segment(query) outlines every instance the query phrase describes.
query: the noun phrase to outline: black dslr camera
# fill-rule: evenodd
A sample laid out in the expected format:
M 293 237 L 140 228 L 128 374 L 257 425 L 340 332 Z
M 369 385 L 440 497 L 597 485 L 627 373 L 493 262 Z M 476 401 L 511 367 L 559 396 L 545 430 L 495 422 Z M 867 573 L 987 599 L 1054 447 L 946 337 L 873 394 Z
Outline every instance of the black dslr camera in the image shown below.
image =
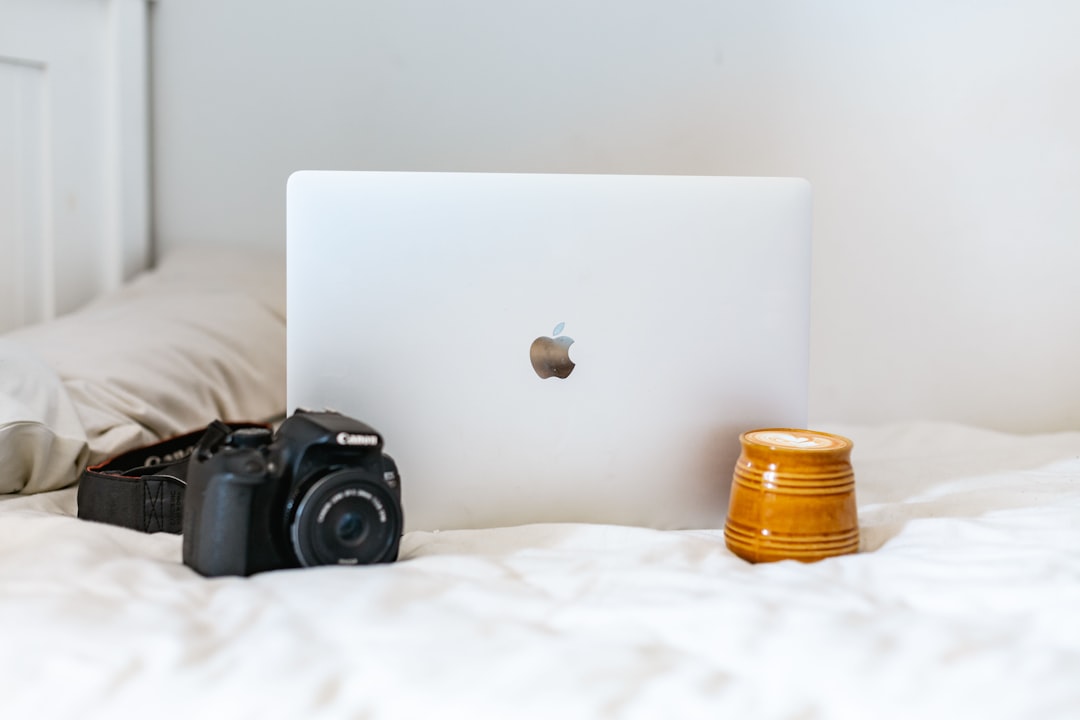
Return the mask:
M 183 522 L 183 562 L 204 576 L 245 575 L 274 569 L 331 564 L 365 564 L 395 561 L 403 528 L 400 480 L 394 460 L 382 452 L 382 437 L 366 424 L 333 412 L 298 411 L 283 422 L 275 435 L 265 428 L 247 428 L 230 431 L 226 425 L 211 426 L 195 448 L 189 464 Z

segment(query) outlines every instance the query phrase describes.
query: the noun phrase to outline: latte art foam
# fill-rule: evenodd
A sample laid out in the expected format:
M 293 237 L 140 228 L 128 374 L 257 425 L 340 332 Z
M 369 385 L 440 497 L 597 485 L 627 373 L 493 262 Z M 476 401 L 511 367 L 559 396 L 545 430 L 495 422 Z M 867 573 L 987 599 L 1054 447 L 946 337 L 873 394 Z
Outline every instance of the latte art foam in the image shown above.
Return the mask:
M 749 433 L 748 439 L 756 443 L 776 447 L 799 449 L 810 449 L 814 450 L 844 447 L 846 443 L 830 436 L 809 431 L 789 430 L 765 430 Z

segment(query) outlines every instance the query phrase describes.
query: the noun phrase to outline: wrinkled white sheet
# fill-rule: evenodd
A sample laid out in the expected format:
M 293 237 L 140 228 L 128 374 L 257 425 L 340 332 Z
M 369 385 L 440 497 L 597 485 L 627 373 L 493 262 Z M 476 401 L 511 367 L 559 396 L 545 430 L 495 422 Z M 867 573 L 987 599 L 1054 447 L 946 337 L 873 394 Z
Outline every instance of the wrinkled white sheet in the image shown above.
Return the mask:
M 74 490 L 0 501 L 0 717 L 74 717 L 621 718 L 1080 718 L 1080 433 L 1019 437 L 955 426 L 922 423 L 882 428 L 827 428 L 853 436 L 863 546 L 861 554 L 810 564 L 749 565 L 727 552 L 720 530 L 671 532 L 609 526 L 545 525 L 491 530 L 409 534 L 403 541 L 403 562 L 387 566 L 270 572 L 250 579 L 202 579 L 181 564 L 179 537 L 145 534 L 74 520 Z

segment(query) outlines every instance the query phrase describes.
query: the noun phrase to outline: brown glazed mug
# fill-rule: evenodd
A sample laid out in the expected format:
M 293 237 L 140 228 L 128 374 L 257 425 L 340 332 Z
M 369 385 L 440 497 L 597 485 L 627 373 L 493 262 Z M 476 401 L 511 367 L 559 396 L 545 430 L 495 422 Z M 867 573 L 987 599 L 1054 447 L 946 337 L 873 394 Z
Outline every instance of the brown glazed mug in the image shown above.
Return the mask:
M 788 559 L 810 562 L 858 551 L 859 540 L 853 471 L 850 459 L 853 442 L 841 436 L 808 430 L 777 428 L 748 431 L 740 436 L 742 451 L 735 468 L 725 529 L 726 546 L 736 555 L 751 562 L 767 562 Z

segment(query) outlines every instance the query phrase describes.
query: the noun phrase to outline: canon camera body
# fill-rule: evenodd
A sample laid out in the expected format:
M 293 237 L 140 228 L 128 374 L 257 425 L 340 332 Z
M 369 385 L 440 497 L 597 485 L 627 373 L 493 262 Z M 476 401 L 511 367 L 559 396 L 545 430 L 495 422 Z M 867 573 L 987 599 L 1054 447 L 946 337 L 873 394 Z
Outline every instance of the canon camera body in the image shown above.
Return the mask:
M 298 411 L 283 422 L 275 434 L 263 427 L 206 433 L 194 451 L 189 464 L 183 522 L 183 562 L 204 576 L 243 575 L 283 568 L 339 564 L 349 565 L 391 562 L 397 558 L 403 524 L 399 475 L 393 459 L 382 452 L 383 438 L 368 425 L 338 413 Z

